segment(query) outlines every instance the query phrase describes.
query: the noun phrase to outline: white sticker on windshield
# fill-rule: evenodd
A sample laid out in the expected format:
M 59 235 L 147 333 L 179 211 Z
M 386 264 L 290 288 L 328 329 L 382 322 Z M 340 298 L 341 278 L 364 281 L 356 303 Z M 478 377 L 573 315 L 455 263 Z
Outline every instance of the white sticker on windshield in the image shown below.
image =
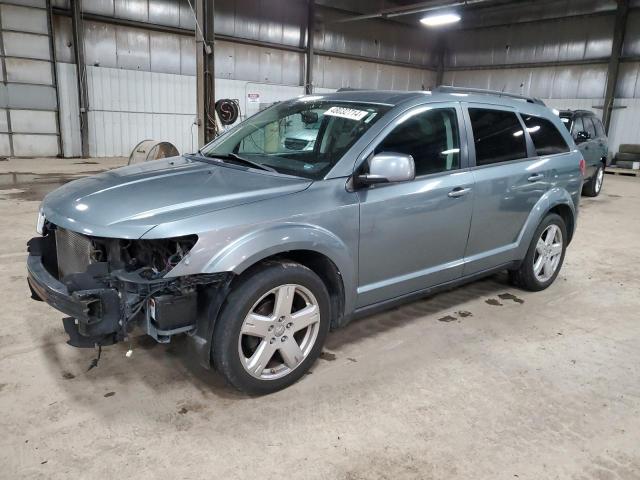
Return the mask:
M 354 109 L 334 106 L 327 110 L 324 114 L 325 115 L 340 117 L 358 121 L 362 120 L 370 112 Z

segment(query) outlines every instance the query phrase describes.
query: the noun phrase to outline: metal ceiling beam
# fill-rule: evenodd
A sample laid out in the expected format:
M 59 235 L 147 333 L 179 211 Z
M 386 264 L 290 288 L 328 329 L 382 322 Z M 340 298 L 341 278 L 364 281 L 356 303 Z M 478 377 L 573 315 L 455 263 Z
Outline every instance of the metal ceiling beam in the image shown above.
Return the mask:
M 569 19 L 576 19 L 609 16 L 615 15 L 615 10 L 566 15 L 558 15 L 550 17 L 544 17 L 527 20 L 516 20 L 508 22 L 486 24 L 480 25 L 478 24 L 474 25 L 463 21 L 459 27 L 453 27 L 447 32 L 451 34 L 462 31 L 480 30 L 515 25 L 521 25 L 541 23 L 558 20 Z
M 586 59 L 576 60 L 553 61 L 516 63 L 502 64 L 490 64 L 461 66 L 449 66 L 445 67 L 446 71 L 459 71 L 482 70 L 494 70 L 507 69 L 530 68 L 553 67 L 565 67 L 587 65 L 599 65 L 606 64 L 610 61 L 608 56 L 603 58 Z
M 459 7 L 467 7 L 476 5 L 496 2 L 496 0 L 464 0 L 456 1 L 446 0 L 436 1 L 432 0 L 427 2 L 422 2 L 416 3 L 402 7 L 398 7 L 383 9 L 375 13 L 359 15 L 342 19 L 336 21 L 336 23 L 344 23 L 363 20 L 379 18 L 383 19 L 428 12 Z
M 94 14 L 82 13 L 85 20 L 100 22 L 120 26 L 143 29 L 186 36 L 193 36 L 194 32 L 192 29 L 188 29 L 112 17 Z M 384 65 L 399 66 L 418 69 L 429 70 L 434 70 L 434 67 L 406 62 L 383 59 L 322 50 L 318 50 L 314 48 L 313 55 L 327 56 L 352 60 L 376 63 Z M 307 48 L 305 47 L 274 43 L 258 40 L 219 34 L 215 34 L 215 40 L 224 41 L 291 52 L 302 53 L 307 53 Z M 71 11 L 59 8 L 54 8 L 53 13 L 57 15 L 67 16 L 71 16 Z
M 620 60 L 623 50 L 629 7 L 629 0 L 618 0 L 611 56 L 608 65 L 603 114 L 603 122 L 605 130 L 608 134 L 611 121 L 611 118 L 614 107 L 615 92 L 618 80 Z

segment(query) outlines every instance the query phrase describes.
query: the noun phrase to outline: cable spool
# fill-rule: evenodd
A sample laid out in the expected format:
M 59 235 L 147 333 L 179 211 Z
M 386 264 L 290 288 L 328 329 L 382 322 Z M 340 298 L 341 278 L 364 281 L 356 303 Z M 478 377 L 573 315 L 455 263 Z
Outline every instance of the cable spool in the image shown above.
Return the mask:
M 240 113 L 240 109 L 237 100 L 227 99 L 220 99 L 215 104 L 215 109 L 220 121 L 222 125 L 230 125 L 236 122 L 238 118 Z
M 177 148 L 172 143 L 165 141 L 158 141 L 147 139 L 138 143 L 129 156 L 128 164 L 130 165 L 165 158 L 177 156 L 179 155 Z

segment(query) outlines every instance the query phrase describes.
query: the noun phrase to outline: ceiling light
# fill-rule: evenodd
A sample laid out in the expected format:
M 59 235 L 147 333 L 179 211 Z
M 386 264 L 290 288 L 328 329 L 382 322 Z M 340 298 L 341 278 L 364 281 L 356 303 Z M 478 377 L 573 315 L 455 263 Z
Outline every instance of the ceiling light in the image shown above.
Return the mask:
M 431 27 L 446 25 L 460 21 L 461 19 L 460 15 L 453 13 L 447 13 L 443 14 L 438 14 L 426 16 L 421 19 L 420 22 L 425 25 Z

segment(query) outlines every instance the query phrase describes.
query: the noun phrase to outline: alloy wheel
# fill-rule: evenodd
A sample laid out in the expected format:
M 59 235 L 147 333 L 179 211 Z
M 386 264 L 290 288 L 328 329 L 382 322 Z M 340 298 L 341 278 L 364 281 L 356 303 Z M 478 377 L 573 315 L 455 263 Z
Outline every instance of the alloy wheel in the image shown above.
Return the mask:
M 533 259 L 533 268 L 535 277 L 538 281 L 543 283 L 549 281 L 555 273 L 562 257 L 563 245 L 562 231 L 557 225 L 551 224 L 543 231 L 536 245 L 536 250 Z
M 243 322 L 238 343 L 238 351 L 242 365 L 251 376 L 263 380 L 273 380 L 286 376 L 301 364 L 310 353 L 316 341 L 320 326 L 320 312 L 318 301 L 308 288 L 295 284 L 287 284 L 276 287 L 265 294 L 251 307 Z
M 604 178 L 604 170 L 603 168 L 599 168 L 597 172 L 596 178 L 595 191 L 597 193 L 599 193 L 602 187 L 603 182 Z

